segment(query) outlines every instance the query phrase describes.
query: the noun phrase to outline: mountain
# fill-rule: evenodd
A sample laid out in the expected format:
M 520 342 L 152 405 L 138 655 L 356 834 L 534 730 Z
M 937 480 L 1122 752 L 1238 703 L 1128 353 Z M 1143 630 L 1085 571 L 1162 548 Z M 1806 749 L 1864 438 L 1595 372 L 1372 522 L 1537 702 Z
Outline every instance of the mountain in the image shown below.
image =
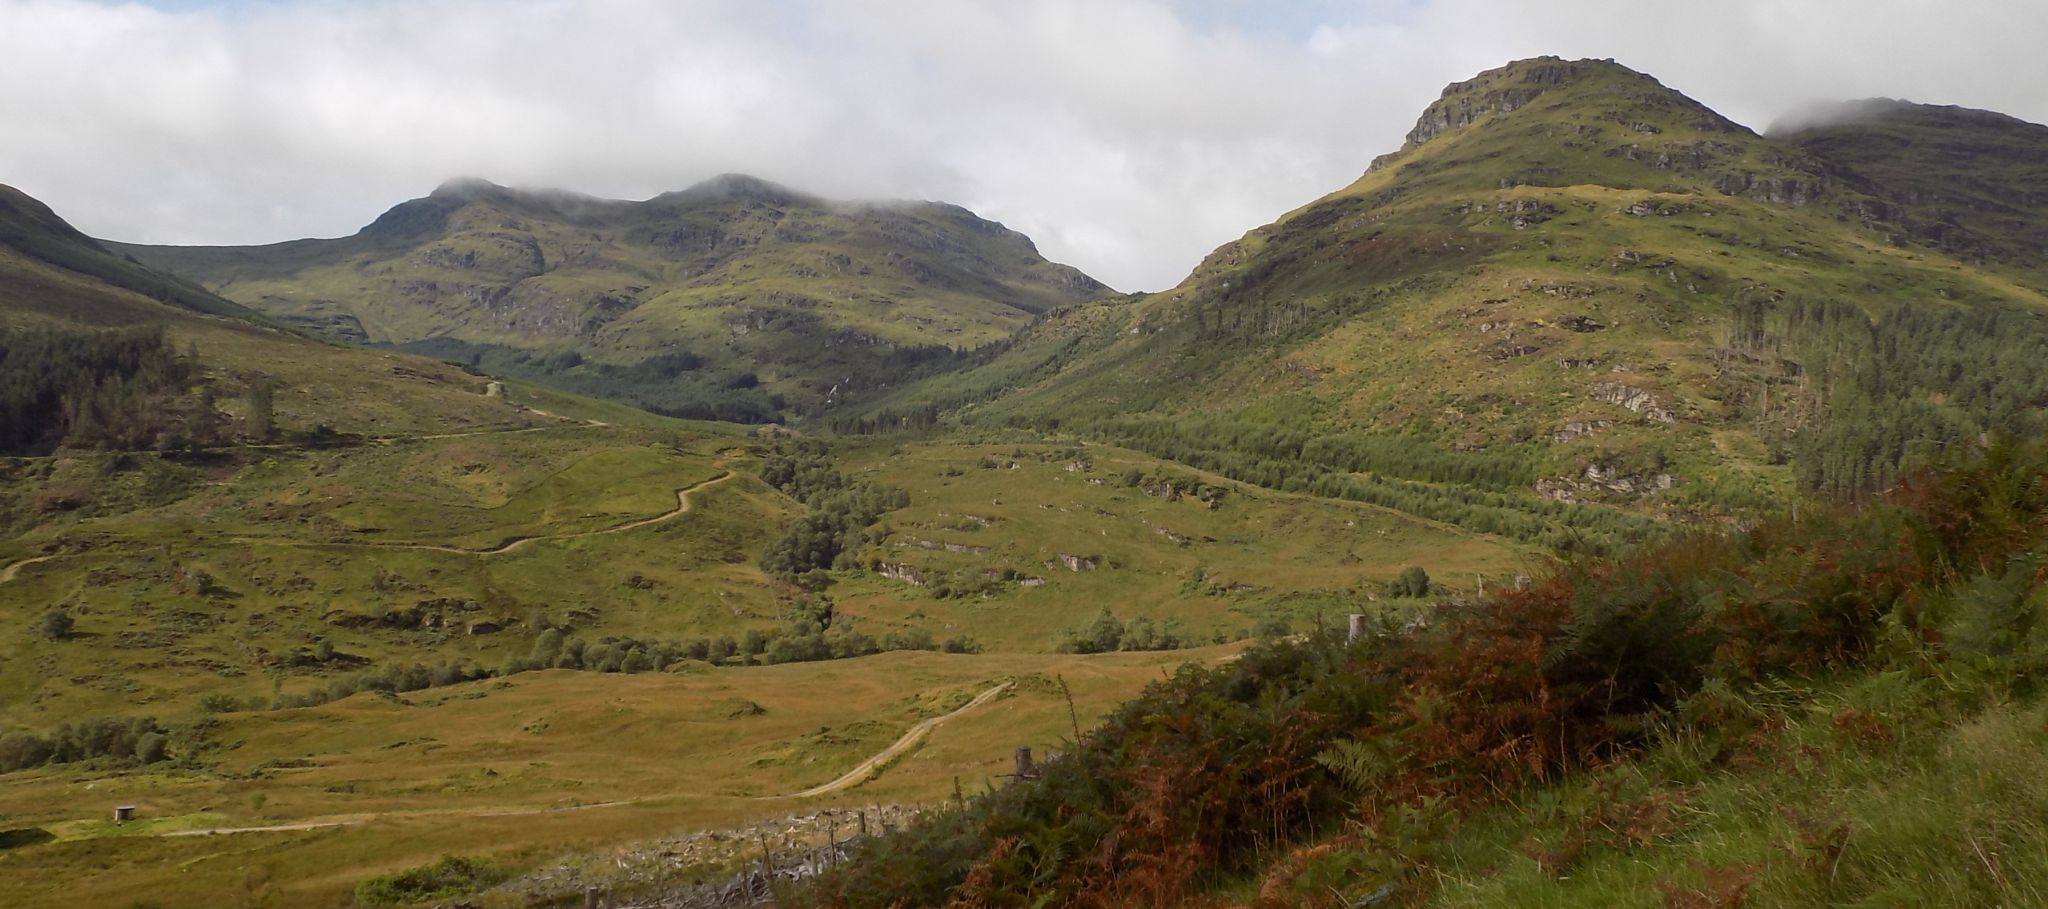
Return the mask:
M 1045 261 L 1028 238 L 956 206 L 924 202 L 848 203 L 829 201 L 746 176 L 728 175 L 641 202 L 599 199 L 560 191 L 511 189 L 475 179 L 450 181 L 427 197 L 399 204 L 351 237 L 250 247 L 115 247 L 155 267 L 184 276 L 273 317 L 339 338 L 416 350 L 679 414 L 763 420 L 860 396 L 906 376 L 955 365 L 961 352 L 999 341 L 1046 309 L 1099 296 L 1106 288 L 1077 270 Z
M 1903 240 L 1922 243 L 1973 262 L 1994 262 L 2048 277 L 2039 252 L 2048 246 L 2048 128 L 1994 112 L 1885 99 L 1867 100 L 1810 108 L 1772 127 L 1768 134 L 1824 160 L 1896 208 L 1891 218 L 1903 228 Z
M 0 184 L 0 249 L 16 262 L 57 269 L 87 278 L 109 289 L 125 291 L 196 312 L 256 319 L 256 314 L 191 283 L 149 269 L 132 260 L 119 255 L 74 228 L 43 203 L 13 187 Z
M 127 401 L 128 418 L 146 415 L 152 407 L 169 406 L 198 413 L 185 393 L 199 388 L 223 403 L 224 417 L 239 419 L 245 398 L 259 384 L 270 390 L 277 430 L 308 433 L 319 427 L 345 434 L 381 435 L 532 423 L 526 410 L 501 396 L 485 397 L 488 381 L 432 359 L 348 348 L 295 334 L 190 282 L 156 271 L 80 233 L 46 205 L 15 188 L 0 186 L 0 346 L 26 357 L 94 337 L 98 330 L 123 329 L 149 346 L 193 370 L 166 399 Z M 70 379 L 52 374 L 53 364 L 6 363 L 8 352 L 0 348 L 0 366 L 17 366 L 28 373 L 8 377 L 42 388 L 8 387 L 8 400 L 40 400 L 33 410 L 3 416 L 35 420 L 81 390 L 54 386 Z M 37 438 L 39 447 L 57 441 L 44 427 L 0 426 L 0 438 Z M 139 436 L 115 447 L 143 443 Z
M 1810 135 L 1801 142 L 1763 137 L 1645 75 L 1610 61 L 1543 58 L 1514 63 L 1451 86 L 1421 115 L 1401 149 L 1377 158 L 1356 182 L 1219 248 L 1171 291 L 1053 310 L 992 363 L 939 385 L 903 392 L 840 426 L 885 427 L 922 407 L 956 409 L 963 423 L 1026 425 L 1119 442 L 1268 485 L 1367 499 L 1479 528 L 1568 544 L 1609 520 L 1569 502 L 1686 518 L 1766 506 L 1797 490 L 1850 494 L 1884 488 L 1905 464 L 1947 440 L 2037 425 L 2048 388 L 2025 362 L 2048 350 L 2047 299 L 2028 268 L 1909 241 L 1929 197 L 1913 186 L 1992 186 L 2006 167 L 1980 174 L 1968 158 L 1900 163 L 1873 148 L 1855 155 Z M 1984 214 L 1969 223 L 2016 259 L 2043 251 L 2027 220 Z M 2028 161 L 2048 148 L 2036 127 L 2004 129 L 1999 161 Z

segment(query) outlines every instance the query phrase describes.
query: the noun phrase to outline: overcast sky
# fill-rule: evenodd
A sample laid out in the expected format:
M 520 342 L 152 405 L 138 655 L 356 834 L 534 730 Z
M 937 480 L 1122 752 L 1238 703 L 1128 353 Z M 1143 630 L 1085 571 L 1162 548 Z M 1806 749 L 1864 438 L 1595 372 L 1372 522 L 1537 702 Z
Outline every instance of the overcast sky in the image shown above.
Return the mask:
M 2048 3 L 2041 0 L 1020 0 L 586 0 L 0 0 L 0 180 L 36 195 L 92 235 L 148 243 L 254 243 L 351 233 L 383 210 L 457 175 L 639 199 L 723 172 L 746 172 L 837 198 L 941 198 L 1029 233 L 1046 253 L 1127 291 L 1171 286 L 1213 247 L 1355 178 L 1375 155 L 1390 150 L 1444 85 L 1518 57 L 1614 57 L 1759 130 L 1782 112 L 1815 100 L 1885 96 L 1989 108 L 2048 123 Z

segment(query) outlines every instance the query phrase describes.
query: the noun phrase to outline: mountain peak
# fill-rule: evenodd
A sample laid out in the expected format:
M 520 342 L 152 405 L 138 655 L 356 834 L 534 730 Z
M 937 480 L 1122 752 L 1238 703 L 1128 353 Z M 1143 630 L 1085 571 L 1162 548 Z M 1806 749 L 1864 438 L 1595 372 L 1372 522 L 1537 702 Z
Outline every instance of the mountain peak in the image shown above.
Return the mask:
M 1646 125 L 1677 111 L 1690 127 L 1709 132 L 1729 132 L 1746 130 L 1651 77 L 1609 59 L 1566 60 L 1552 55 L 1515 61 L 1446 87 L 1439 99 L 1426 109 L 1406 137 L 1405 151 L 1486 119 L 1515 113 L 1549 96 L 1568 94 L 1576 102 L 1604 107 L 1610 120 Z
M 683 190 L 664 194 L 658 198 L 689 201 L 732 201 L 755 202 L 777 205 L 803 204 L 820 201 L 815 197 L 755 176 L 737 173 L 725 173 L 706 179 Z
M 434 189 L 430 197 L 447 197 L 468 198 L 494 191 L 502 191 L 506 188 L 483 178 L 468 176 L 458 176 L 445 181 Z

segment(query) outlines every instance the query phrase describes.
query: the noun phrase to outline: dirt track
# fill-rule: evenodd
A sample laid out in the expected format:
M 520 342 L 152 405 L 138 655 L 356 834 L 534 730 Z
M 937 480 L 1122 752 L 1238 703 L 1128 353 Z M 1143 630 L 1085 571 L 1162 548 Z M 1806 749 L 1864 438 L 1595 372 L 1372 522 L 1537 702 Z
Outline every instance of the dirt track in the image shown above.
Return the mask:
M 468 555 L 489 556 L 505 554 L 537 542 L 593 537 L 621 533 L 669 521 L 691 511 L 690 495 L 735 478 L 728 470 L 716 477 L 676 490 L 677 506 L 670 511 L 655 516 L 596 530 L 515 538 L 488 549 L 473 549 L 435 544 L 367 541 L 319 542 L 256 538 L 236 538 L 231 541 L 238 544 L 288 546 L 310 548 L 330 548 L 337 547 L 429 551 Z
M 894 743 L 833 781 L 784 797 L 789 798 L 807 798 L 825 795 L 851 788 L 867 780 L 878 769 L 914 746 L 934 729 L 946 722 L 994 700 L 1012 687 L 1013 682 L 1004 682 L 983 692 L 965 705 L 949 713 L 927 719 L 915 725 Z

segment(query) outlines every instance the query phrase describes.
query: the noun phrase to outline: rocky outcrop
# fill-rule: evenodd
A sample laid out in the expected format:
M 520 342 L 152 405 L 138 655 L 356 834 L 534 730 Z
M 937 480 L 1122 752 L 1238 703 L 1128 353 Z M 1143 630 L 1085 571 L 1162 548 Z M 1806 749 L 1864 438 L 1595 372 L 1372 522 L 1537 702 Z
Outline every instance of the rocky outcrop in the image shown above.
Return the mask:
M 1072 572 L 1086 572 L 1095 570 L 1098 564 L 1096 559 L 1082 556 L 1064 553 L 1058 553 L 1056 557 L 1058 562 Z
M 1723 194 L 1748 198 L 1755 201 L 1792 206 L 1803 206 L 1818 200 L 1828 189 L 1827 181 L 1819 177 L 1803 176 L 1763 175 L 1747 172 L 1723 175 L 1715 181 L 1715 188 Z
M 1656 422 L 1665 423 L 1675 422 L 1675 415 L 1653 394 L 1646 390 L 1619 382 L 1602 382 L 1594 385 L 1588 392 L 1593 399 L 1618 406 Z
M 1678 482 L 1668 473 L 1631 473 L 1619 468 L 1596 463 L 1588 466 L 1579 476 L 1541 479 L 1535 485 L 1536 492 L 1544 498 L 1564 502 L 1589 498 L 1602 499 L 1640 499 L 1674 488 Z
M 1167 528 L 1155 526 L 1153 531 L 1179 546 L 1189 546 L 1192 542 L 1192 538 L 1186 535 L 1178 533 Z
M 1571 422 L 1552 434 L 1552 442 L 1559 444 L 1567 443 L 1575 439 L 1591 435 L 1600 430 L 1614 426 L 1612 421 L 1599 420 L 1597 421 L 1577 421 Z
M 899 563 L 881 563 L 876 566 L 876 571 L 880 576 L 916 586 L 926 586 L 930 578 L 930 573 L 918 567 Z
M 942 551 L 960 554 L 982 555 L 990 552 L 987 547 L 958 543 L 926 540 L 913 538 L 906 538 L 903 542 L 908 545 L 918 548 L 933 551 Z

